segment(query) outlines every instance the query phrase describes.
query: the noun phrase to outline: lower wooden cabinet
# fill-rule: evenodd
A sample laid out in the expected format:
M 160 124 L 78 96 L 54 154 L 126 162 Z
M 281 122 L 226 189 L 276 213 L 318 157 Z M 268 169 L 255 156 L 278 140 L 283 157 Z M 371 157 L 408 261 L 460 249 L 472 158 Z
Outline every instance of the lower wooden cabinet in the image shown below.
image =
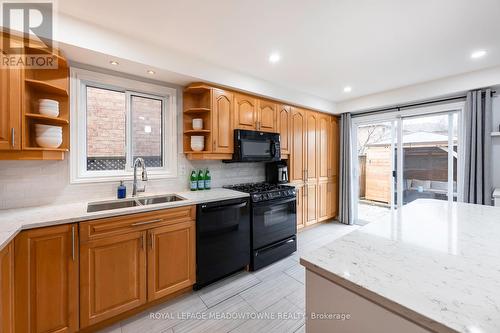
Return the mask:
M 158 299 L 195 284 L 195 222 L 191 221 L 162 227 L 155 228 L 148 231 L 149 236 L 148 257 L 148 300 L 150 301 Z
M 14 261 L 13 246 L 11 242 L 10 244 L 0 251 L 0 333 L 12 333 L 14 329 L 14 319 L 13 315 L 14 313 L 13 309 L 14 303 L 14 288 L 13 284 L 14 280 L 13 273 L 14 275 Z
M 15 332 L 46 333 L 52 332 L 63 333 L 76 332 L 78 328 L 78 306 L 79 302 L 78 289 L 78 270 L 77 229 L 76 225 L 62 225 L 58 226 L 29 230 L 21 232 L 14 241 L 15 293 Z
M 192 286 L 195 282 L 195 206 L 181 207 L 80 223 L 81 238 L 80 249 L 80 327 L 84 329 L 134 309 Z
M 306 199 L 305 196 L 304 186 L 302 185 L 298 185 L 300 186 L 296 186 L 296 202 L 297 214 L 296 212 L 297 218 L 297 228 L 301 228 L 305 226 L 304 207 L 304 203 Z
M 82 328 L 89 326 L 110 318 L 146 303 L 146 232 L 132 232 L 125 234 L 108 237 L 82 244 L 80 248 L 80 319 Z
M 306 226 L 311 225 L 318 222 L 318 205 L 317 201 L 318 197 L 318 183 L 306 183 L 305 186 L 305 222 Z
M 322 221 L 337 216 L 337 199 L 337 191 L 336 182 L 332 181 L 327 181 L 325 182 L 320 182 L 318 185 L 318 221 Z

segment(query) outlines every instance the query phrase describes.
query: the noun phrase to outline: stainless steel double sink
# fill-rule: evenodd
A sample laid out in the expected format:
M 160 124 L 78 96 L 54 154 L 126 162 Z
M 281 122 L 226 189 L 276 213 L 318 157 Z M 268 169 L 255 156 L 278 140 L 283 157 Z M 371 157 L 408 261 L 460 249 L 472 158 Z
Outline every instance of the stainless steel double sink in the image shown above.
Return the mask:
M 101 211 L 118 209 L 131 207 L 144 206 L 165 203 L 186 200 L 185 198 L 172 194 L 167 195 L 162 195 L 146 197 L 141 197 L 128 199 L 124 199 L 108 201 L 104 201 L 88 203 L 87 212 L 97 212 Z

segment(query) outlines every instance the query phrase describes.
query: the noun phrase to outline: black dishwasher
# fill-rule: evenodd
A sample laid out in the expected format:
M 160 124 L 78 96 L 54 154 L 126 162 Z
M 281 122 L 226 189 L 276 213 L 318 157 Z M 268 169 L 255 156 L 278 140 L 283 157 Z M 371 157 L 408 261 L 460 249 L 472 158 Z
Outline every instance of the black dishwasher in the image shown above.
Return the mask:
M 197 205 L 196 226 L 196 283 L 193 288 L 197 290 L 209 284 L 246 267 L 250 262 L 250 227 L 249 204 L 248 198 L 240 198 Z

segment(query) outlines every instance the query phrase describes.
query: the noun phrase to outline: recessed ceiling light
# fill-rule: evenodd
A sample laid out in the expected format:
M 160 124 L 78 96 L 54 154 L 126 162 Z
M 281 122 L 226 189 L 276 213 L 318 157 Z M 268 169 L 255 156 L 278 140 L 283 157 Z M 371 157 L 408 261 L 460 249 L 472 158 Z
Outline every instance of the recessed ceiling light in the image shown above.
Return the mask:
M 114 66 L 116 66 L 120 64 L 118 62 L 113 60 L 114 61 L 110 61 L 110 64 Z
M 151 75 L 154 75 L 155 73 L 155 71 L 151 70 L 147 70 L 147 73 Z
M 484 50 L 479 50 L 472 52 L 470 57 L 473 59 L 478 59 L 483 57 L 488 53 Z
M 270 54 L 269 58 L 269 62 L 272 63 L 276 63 L 280 61 L 281 57 L 279 53 L 275 52 L 274 52 Z
M 344 87 L 343 91 L 346 93 L 350 93 L 352 91 L 352 87 L 348 86 Z

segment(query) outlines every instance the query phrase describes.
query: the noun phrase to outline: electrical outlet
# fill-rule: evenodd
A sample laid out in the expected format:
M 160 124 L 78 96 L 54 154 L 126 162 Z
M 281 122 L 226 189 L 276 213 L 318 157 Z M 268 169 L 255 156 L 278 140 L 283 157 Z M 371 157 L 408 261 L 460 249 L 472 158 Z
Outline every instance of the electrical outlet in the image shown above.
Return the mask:
M 181 176 L 185 176 L 186 174 L 186 166 L 182 163 L 180 166 L 179 171 L 179 175 Z

